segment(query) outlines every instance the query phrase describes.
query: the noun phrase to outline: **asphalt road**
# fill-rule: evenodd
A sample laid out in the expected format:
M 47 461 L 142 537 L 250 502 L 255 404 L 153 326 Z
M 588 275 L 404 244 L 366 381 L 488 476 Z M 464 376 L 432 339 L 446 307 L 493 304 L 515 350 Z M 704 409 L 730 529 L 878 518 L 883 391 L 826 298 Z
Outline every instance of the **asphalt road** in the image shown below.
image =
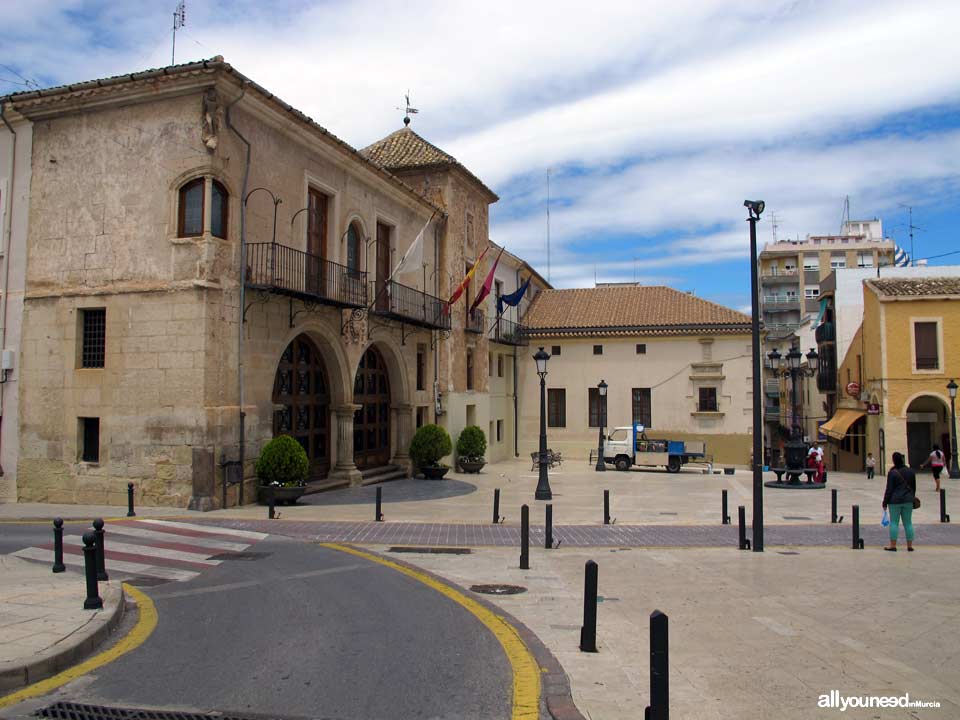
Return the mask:
M 351 720 L 399 720 L 409 718 L 491 719 L 509 717 L 512 678 L 509 663 L 496 639 L 468 612 L 435 591 L 391 569 L 354 556 L 295 540 L 272 536 L 253 546 L 255 559 L 226 561 L 187 583 L 171 582 L 142 588 L 157 603 L 159 626 L 143 646 L 44 698 L 0 711 L 0 717 L 29 717 L 29 713 L 58 700 L 125 707 L 144 707 Z M 35 543 L 48 529 L 27 525 L 0 524 L 0 553 Z
M 53 542 L 53 527 L 52 522 L 41 521 L 37 522 L 6 522 L 0 521 L 0 554 L 8 554 L 27 547 Z M 71 535 L 82 534 L 92 530 L 92 522 L 66 521 L 64 525 L 64 535 Z

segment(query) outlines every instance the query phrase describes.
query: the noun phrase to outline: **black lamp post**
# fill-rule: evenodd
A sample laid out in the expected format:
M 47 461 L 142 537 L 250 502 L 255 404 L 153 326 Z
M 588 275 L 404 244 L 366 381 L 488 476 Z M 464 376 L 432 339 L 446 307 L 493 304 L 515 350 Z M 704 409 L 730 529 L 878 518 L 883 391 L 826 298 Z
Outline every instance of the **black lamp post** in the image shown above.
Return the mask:
M 818 367 L 819 356 L 814 348 L 806 354 L 807 368 L 800 367 L 804 356 L 795 345 L 786 355 L 782 355 L 775 349 L 768 354 L 771 369 L 776 374 L 790 379 L 791 419 L 791 435 L 789 441 L 785 443 L 785 464 L 787 468 L 796 470 L 802 468 L 809 447 L 804 440 L 799 407 L 801 403 L 799 378 L 815 375 Z
M 753 440 L 752 461 L 753 483 L 753 509 L 752 518 L 753 534 L 752 551 L 761 553 L 764 549 L 763 530 L 763 487 L 762 464 L 763 459 L 761 375 L 760 315 L 757 255 L 756 224 L 765 207 L 765 202 L 745 200 L 743 205 L 748 209 L 750 229 L 751 306 L 752 310 L 751 334 L 752 338 L 752 398 L 753 402 L 752 425 Z
M 951 379 L 947 386 L 951 404 L 951 457 L 949 475 L 949 479 L 960 479 L 960 467 L 958 467 L 958 462 L 957 455 L 958 451 L 957 432 L 955 402 L 958 386 L 954 379 Z
M 535 500 L 552 500 L 552 494 L 549 483 L 546 429 L 546 415 L 545 378 L 547 374 L 547 365 L 550 355 L 544 351 L 542 346 L 533 356 L 535 361 L 538 375 L 540 379 L 540 425 L 539 448 L 539 460 L 538 464 L 539 472 L 538 482 L 535 494 Z
M 598 457 L 595 470 L 601 472 L 606 470 L 603 452 L 604 440 L 605 410 L 607 390 L 608 386 L 602 378 L 598 385 L 599 405 L 598 409 L 599 421 Z

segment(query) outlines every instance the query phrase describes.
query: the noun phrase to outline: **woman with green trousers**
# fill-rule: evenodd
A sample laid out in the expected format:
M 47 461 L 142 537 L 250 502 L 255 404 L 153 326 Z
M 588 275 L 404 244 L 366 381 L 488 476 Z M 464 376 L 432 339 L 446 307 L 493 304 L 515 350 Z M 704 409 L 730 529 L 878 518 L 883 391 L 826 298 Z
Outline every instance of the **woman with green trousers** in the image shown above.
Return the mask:
M 897 452 L 892 455 L 893 465 L 887 476 L 887 483 L 882 505 L 884 510 L 889 510 L 890 520 L 889 528 L 890 538 L 890 544 L 883 549 L 890 551 L 897 551 L 897 542 L 900 520 L 902 519 L 906 538 L 908 551 L 913 552 L 914 529 L 912 522 L 912 514 L 916 492 L 916 477 L 913 470 L 905 466 L 904 457 L 901 453 Z

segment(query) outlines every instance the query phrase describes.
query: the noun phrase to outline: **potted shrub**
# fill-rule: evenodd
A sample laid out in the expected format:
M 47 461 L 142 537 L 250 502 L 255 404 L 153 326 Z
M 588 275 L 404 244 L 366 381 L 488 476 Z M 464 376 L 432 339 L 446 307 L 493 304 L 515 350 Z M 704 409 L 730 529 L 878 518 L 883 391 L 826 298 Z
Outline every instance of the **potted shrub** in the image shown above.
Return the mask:
M 461 470 L 466 473 L 478 473 L 485 464 L 484 455 L 487 445 L 484 432 L 478 426 L 472 425 L 464 428 L 458 438 L 456 445 L 458 460 Z
M 309 461 L 306 453 L 300 444 L 292 437 L 285 435 L 273 438 L 263 448 L 256 464 L 256 472 L 259 487 L 258 492 L 260 503 L 267 503 L 271 493 L 276 503 L 295 503 L 306 491 L 306 482 L 309 472 Z
M 421 427 L 417 430 L 410 444 L 409 453 L 411 458 L 427 479 L 442 479 L 449 469 L 449 467 L 440 463 L 440 459 L 452 452 L 452 443 L 449 435 L 445 429 L 435 424 L 429 424 Z

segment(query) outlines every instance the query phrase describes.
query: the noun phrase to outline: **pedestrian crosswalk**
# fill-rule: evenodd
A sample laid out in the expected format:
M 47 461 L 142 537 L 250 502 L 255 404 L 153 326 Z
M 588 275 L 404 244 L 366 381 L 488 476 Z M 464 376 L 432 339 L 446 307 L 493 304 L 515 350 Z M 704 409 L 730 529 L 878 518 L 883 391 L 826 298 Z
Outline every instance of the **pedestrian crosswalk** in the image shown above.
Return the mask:
M 105 527 L 106 569 L 110 575 L 141 576 L 168 581 L 188 581 L 223 561 L 223 556 L 242 552 L 268 535 L 259 532 L 155 519 L 110 521 Z M 70 534 L 63 537 L 64 565 L 83 568 L 82 535 Z M 23 549 L 12 553 L 19 558 L 53 563 L 53 542 Z

